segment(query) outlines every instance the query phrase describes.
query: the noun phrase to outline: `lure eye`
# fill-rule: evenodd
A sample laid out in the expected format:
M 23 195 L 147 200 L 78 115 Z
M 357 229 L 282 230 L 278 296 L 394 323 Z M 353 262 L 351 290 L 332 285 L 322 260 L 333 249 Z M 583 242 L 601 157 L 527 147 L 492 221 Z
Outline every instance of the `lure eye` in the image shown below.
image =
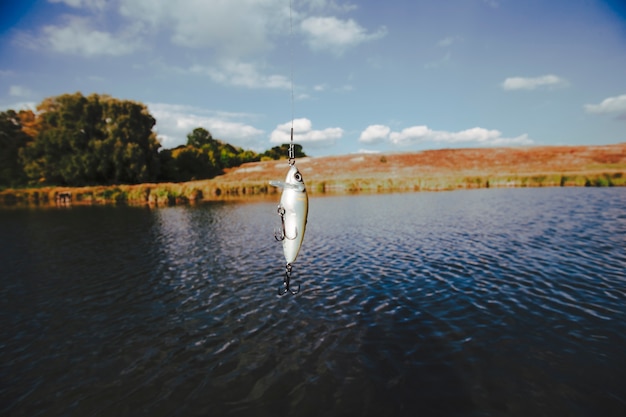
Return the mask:
M 299 182 L 302 182 L 302 177 L 300 173 L 298 172 L 297 171 L 294 175 L 294 179 Z

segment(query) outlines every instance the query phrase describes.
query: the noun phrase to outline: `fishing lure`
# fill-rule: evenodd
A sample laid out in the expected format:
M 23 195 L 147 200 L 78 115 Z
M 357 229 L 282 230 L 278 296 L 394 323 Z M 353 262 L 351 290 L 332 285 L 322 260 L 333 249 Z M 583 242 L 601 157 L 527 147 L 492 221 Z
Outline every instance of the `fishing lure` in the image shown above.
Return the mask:
M 282 296 L 288 292 L 296 295 L 300 289 L 299 283 L 295 290 L 291 288 L 290 283 L 292 271 L 292 264 L 296 259 L 303 241 L 308 215 L 308 197 L 302 175 L 295 166 L 295 155 L 293 135 L 294 130 L 293 126 L 294 122 L 293 59 L 291 65 L 291 109 L 292 113 L 290 143 L 288 150 L 288 157 L 289 169 L 285 181 L 270 181 L 271 185 L 282 189 L 281 198 L 278 207 L 278 214 L 281 220 L 281 229 L 274 234 L 275 239 L 282 242 L 284 255 L 286 263 L 283 287 L 279 288 L 278 294 Z M 290 40 L 293 35 L 292 18 L 292 4 L 291 0 L 289 2 Z
M 277 212 L 281 220 L 281 228 L 274 236 L 277 241 L 282 241 L 283 247 L 283 251 L 286 263 L 285 275 L 283 285 L 278 292 L 280 296 L 290 292 L 293 294 L 299 293 L 300 285 L 294 291 L 290 286 L 290 282 L 292 270 L 292 264 L 296 259 L 302 244 L 306 228 L 308 213 L 308 196 L 302 175 L 296 167 L 293 155 L 293 144 L 290 148 L 290 156 L 289 163 L 290 167 L 284 182 L 280 181 L 270 181 L 270 185 L 281 188 L 282 192 Z

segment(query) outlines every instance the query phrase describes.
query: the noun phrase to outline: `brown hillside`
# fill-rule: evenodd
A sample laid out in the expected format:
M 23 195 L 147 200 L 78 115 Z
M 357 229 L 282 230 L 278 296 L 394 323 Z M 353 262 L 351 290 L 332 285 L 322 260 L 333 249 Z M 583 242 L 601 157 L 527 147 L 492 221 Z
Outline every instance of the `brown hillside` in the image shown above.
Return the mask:
M 313 191 L 374 190 L 383 188 L 414 189 L 466 188 L 468 182 L 477 186 L 512 185 L 568 185 L 561 182 L 577 178 L 581 181 L 587 176 L 603 174 L 620 178 L 626 173 L 626 143 L 613 145 L 593 146 L 558 146 L 505 148 L 449 149 L 407 153 L 369 154 L 354 154 L 340 156 L 298 159 L 296 163 L 310 189 L 313 184 Z M 282 178 L 286 172 L 286 160 L 251 163 L 233 169 L 215 180 L 224 183 L 255 183 Z M 544 184 L 523 184 L 531 178 L 549 181 Z

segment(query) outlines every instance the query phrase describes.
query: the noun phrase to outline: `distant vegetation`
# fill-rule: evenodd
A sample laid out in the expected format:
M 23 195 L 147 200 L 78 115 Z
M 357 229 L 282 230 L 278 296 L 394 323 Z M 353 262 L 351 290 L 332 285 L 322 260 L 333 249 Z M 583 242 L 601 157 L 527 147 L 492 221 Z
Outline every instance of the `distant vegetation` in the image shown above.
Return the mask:
M 461 190 L 486 188 L 595 186 L 600 187 L 626 186 L 626 143 L 610 145 L 463 149 L 446 149 L 415 152 L 334 156 L 298 159 L 297 163 L 306 180 L 307 191 L 310 195 Z M 41 186 L 26 188 L 7 188 L 0 191 L 0 206 L 47 205 L 65 206 L 69 205 L 116 204 L 163 206 L 178 204 L 191 204 L 207 201 L 273 197 L 275 202 L 280 188 L 270 186 L 268 179 L 283 178 L 287 162 L 260 161 L 238 169 L 225 169 L 225 173 L 210 179 L 134 184 L 91 185 L 78 187 L 56 186 Z M 177 165 L 182 159 L 177 153 L 190 152 L 195 156 L 211 152 L 215 155 L 221 155 L 220 144 L 209 138 L 208 131 L 195 129 L 188 137 L 188 144 L 171 151 L 171 159 L 162 158 L 169 152 L 161 151 L 160 169 L 169 169 L 169 175 L 184 178 L 193 174 L 186 170 L 192 163 Z M 280 148 L 272 150 L 283 156 L 286 150 Z M 201 170 L 208 166 L 200 164 Z
M 223 173 L 224 169 L 255 161 L 286 158 L 288 154 L 288 145 L 277 146 L 261 154 L 240 148 L 214 138 L 208 130 L 198 127 L 187 135 L 187 143 L 173 149 L 162 149 L 153 129 L 156 122 L 143 103 L 116 99 L 106 95 L 93 94 L 86 97 L 79 93 L 46 98 L 37 107 L 35 112 L 28 110 L 0 112 L 0 188 L 31 186 L 72 186 L 134 184 L 153 182 L 178 182 L 211 178 Z M 295 145 L 296 156 L 305 156 L 300 145 Z

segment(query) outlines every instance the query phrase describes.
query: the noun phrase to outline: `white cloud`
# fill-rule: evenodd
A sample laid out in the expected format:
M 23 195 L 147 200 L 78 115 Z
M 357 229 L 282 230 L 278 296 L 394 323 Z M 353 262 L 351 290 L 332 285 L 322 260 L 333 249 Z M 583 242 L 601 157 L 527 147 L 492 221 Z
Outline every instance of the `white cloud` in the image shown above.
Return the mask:
M 175 45 L 187 48 L 207 48 L 219 59 L 248 60 L 261 56 L 276 46 L 276 41 L 289 36 L 291 24 L 296 31 L 301 26 L 311 46 L 322 49 L 329 49 L 339 54 L 349 47 L 384 36 L 387 32 L 384 27 L 370 34 L 353 20 L 340 20 L 334 17 L 306 17 L 312 13 L 319 15 L 350 12 L 358 7 L 340 0 L 305 0 L 294 2 L 292 11 L 286 0 L 240 0 L 218 1 L 192 0 L 48 0 L 49 2 L 62 4 L 78 11 L 84 16 L 90 16 L 94 22 L 120 22 L 121 27 L 133 27 L 133 36 L 116 35 L 115 31 L 91 28 L 86 17 L 71 16 L 67 25 L 51 25 L 44 28 L 41 38 L 34 40 L 22 35 L 21 41 L 30 45 L 45 46 L 59 52 L 80 54 L 86 56 L 127 54 L 135 50 L 140 44 L 149 45 L 150 41 L 166 37 Z
M 76 8 L 82 8 L 84 7 L 97 10 L 103 10 L 107 4 L 107 0 L 47 0 L 51 3 L 63 3 L 71 7 Z
M 608 113 L 617 113 L 619 118 L 626 118 L 626 94 L 621 95 L 613 97 L 609 97 L 605 99 L 599 104 L 588 104 L 584 106 L 586 111 L 589 113 L 607 114 Z
M 390 134 L 391 130 L 388 126 L 382 125 L 370 125 L 360 134 L 359 141 L 365 143 L 376 143 L 384 141 L 388 139 Z
M 253 115 L 242 113 L 234 113 L 222 112 L 184 105 L 175 105 L 163 103 L 147 103 L 149 111 L 157 121 L 156 130 L 161 143 L 164 148 L 172 148 L 186 143 L 188 134 L 198 127 L 203 127 L 211 132 L 214 138 L 245 148 L 251 148 L 258 151 L 262 150 L 262 137 L 263 131 L 241 121 L 253 118 Z
M 334 144 L 336 140 L 340 139 L 344 133 L 343 129 L 337 127 L 320 130 L 313 130 L 311 121 L 306 118 L 298 118 L 293 121 L 294 135 L 294 142 L 302 145 L 317 146 L 328 146 Z M 270 142 L 278 144 L 290 143 L 291 121 L 277 126 L 270 136 Z
M 328 50 L 338 55 L 342 54 L 345 50 L 358 44 L 382 38 L 387 34 L 387 29 L 383 26 L 373 33 L 367 33 L 366 29 L 362 27 L 352 19 L 346 20 L 341 20 L 334 17 L 311 17 L 304 19 L 301 23 L 301 29 L 308 38 L 307 42 L 312 49 L 317 50 Z
M 197 48 L 212 48 L 220 57 L 239 58 L 246 56 L 261 54 L 274 47 L 273 39 L 289 33 L 289 3 L 282 0 L 240 0 L 218 1 L 192 0 L 115 0 L 47 0 L 53 3 L 61 3 L 75 9 L 82 9 L 87 13 L 97 12 L 97 18 L 101 21 L 115 21 L 120 16 L 127 19 L 131 26 L 138 26 L 142 28 L 141 34 L 135 34 L 135 44 L 149 36 L 165 34 L 173 44 L 184 47 Z M 110 33 L 92 31 L 91 37 L 100 42 L 109 42 Z M 335 5 L 335 1 L 323 2 L 318 5 L 324 10 L 332 10 Z M 55 33 L 64 28 L 50 26 L 48 30 Z M 292 14 L 296 20 L 299 14 L 295 9 Z M 92 50 L 83 46 L 74 48 Z
M 26 98 L 31 97 L 33 92 L 29 89 L 22 86 L 17 85 L 13 85 L 9 87 L 9 96 L 13 97 Z
M 400 131 L 392 131 L 389 127 L 382 125 L 370 125 L 362 132 L 359 141 L 365 143 L 375 143 L 383 141 L 387 141 L 398 146 L 405 146 L 428 142 L 440 144 L 471 144 L 485 146 L 495 146 L 528 145 L 533 143 L 526 133 L 514 138 L 502 137 L 501 131 L 495 130 L 490 130 L 478 127 L 472 128 L 457 132 L 441 131 L 433 130 L 424 125 L 411 126 Z
M 113 34 L 105 31 L 100 31 L 92 28 L 89 19 L 78 17 L 67 17 L 65 26 L 44 26 L 40 37 L 24 32 L 19 33 L 15 41 L 19 44 L 26 47 L 39 50 L 43 49 L 63 53 L 80 55 L 89 57 L 100 55 L 111 55 L 116 56 L 129 54 L 137 49 L 139 45 L 134 33 Z
M 216 66 L 206 67 L 198 65 L 191 66 L 190 71 L 194 73 L 207 75 L 215 82 L 221 84 L 252 88 L 289 89 L 291 85 L 290 79 L 283 75 L 274 74 L 270 75 L 266 75 L 259 72 L 258 66 L 252 63 L 240 62 L 232 60 L 226 60 L 221 62 Z
M 391 132 L 389 135 L 389 141 L 392 143 L 397 145 L 408 144 L 412 142 L 427 141 L 429 132 L 432 132 L 424 125 L 423 125 L 406 128 L 399 132 Z
M 240 0 L 218 1 L 186 0 L 173 1 L 169 0 L 120 0 L 120 14 L 134 21 L 144 22 L 155 30 L 168 29 L 172 43 L 180 46 L 197 48 L 202 47 L 214 48 L 223 57 L 239 57 L 257 54 L 273 47 L 272 36 L 289 34 L 289 4 L 282 0 Z
M 533 90 L 537 88 L 546 86 L 549 87 L 558 87 L 567 85 L 567 81 L 562 78 L 551 74 L 535 77 L 510 77 L 505 79 L 501 86 L 505 90 L 518 90 L 522 89 L 529 90 Z
M 327 10 L 335 12 L 348 12 L 354 10 L 358 8 L 358 6 L 349 3 L 337 4 L 337 0 L 305 0 L 305 4 L 306 2 L 311 10 L 320 11 Z

